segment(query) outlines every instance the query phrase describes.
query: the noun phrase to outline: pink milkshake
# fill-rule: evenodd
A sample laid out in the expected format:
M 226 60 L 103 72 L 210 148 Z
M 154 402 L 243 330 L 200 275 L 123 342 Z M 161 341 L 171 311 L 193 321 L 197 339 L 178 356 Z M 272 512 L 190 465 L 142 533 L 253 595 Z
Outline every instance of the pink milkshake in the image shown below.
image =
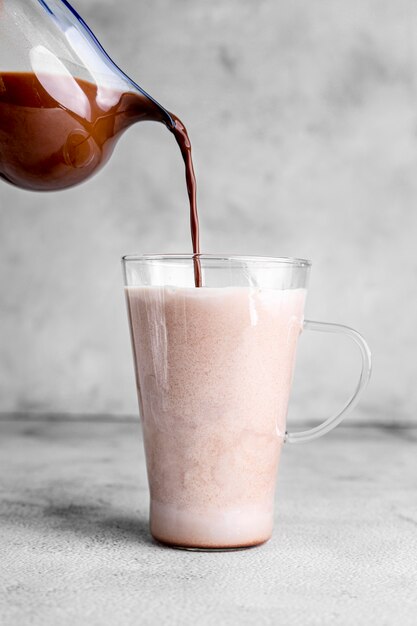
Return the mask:
M 256 545 L 269 539 L 272 532 L 274 495 L 278 462 L 285 432 L 285 423 L 298 337 L 302 328 L 305 290 L 300 288 L 279 290 L 244 287 L 211 288 L 126 287 L 127 298 L 151 499 L 151 531 L 156 540 L 183 547 L 228 548 Z

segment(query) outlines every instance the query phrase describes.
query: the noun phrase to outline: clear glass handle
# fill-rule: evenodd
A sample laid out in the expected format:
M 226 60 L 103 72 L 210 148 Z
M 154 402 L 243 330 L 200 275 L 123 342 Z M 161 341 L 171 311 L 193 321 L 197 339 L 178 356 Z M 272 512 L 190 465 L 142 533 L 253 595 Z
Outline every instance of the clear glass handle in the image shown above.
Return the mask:
M 332 416 L 317 426 L 304 431 L 292 433 L 286 432 L 285 441 L 291 443 L 303 443 L 317 438 L 325 434 L 334 428 L 343 420 L 347 413 L 355 407 L 370 378 L 371 372 L 371 352 L 365 340 L 358 332 L 351 328 L 343 325 L 305 320 L 304 325 L 305 330 L 343 334 L 351 338 L 360 349 L 362 360 L 362 367 L 358 383 L 354 392 L 341 411 L 334 416 Z

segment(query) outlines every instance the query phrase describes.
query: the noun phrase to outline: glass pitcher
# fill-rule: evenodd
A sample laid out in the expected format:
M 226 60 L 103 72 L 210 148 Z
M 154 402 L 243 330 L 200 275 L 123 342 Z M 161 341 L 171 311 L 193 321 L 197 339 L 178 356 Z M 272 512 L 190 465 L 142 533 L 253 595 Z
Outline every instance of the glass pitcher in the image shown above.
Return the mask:
M 32 190 L 58 190 L 78 184 L 100 169 L 109 158 L 119 137 L 133 123 L 143 120 L 160 121 L 172 129 L 174 125 L 173 117 L 111 60 L 87 25 L 66 0 L 0 0 L 0 177 L 19 187 Z

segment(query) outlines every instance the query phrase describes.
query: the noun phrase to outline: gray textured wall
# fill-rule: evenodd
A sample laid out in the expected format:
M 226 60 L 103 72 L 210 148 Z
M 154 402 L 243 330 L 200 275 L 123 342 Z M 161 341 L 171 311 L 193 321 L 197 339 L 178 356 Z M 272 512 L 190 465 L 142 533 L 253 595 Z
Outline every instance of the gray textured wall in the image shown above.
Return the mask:
M 352 324 L 367 337 L 374 353 L 374 376 L 363 403 L 352 420 L 415 420 L 417 393 L 415 370 L 417 300 L 415 251 L 417 183 L 417 5 L 410 0 L 286 0 L 141 1 L 79 0 L 75 4 L 117 62 L 151 93 L 186 122 L 193 141 L 199 185 L 203 251 L 302 256 L 314 262 L 307 312 L 309 317 Z M 123 138 L 107 168 L 84 186 L 59 194 L 36 195 L 0 184 L 0 411 L 136 412 L 136 401 L 119 261 L 122 253 L 190 250 L 183 165 L 173 140 L 161 125 L 137 125 Z M 335 410 L 353 384 L 357 355 L 344 340 L 303 336 L 292 410 L 294 421 Z

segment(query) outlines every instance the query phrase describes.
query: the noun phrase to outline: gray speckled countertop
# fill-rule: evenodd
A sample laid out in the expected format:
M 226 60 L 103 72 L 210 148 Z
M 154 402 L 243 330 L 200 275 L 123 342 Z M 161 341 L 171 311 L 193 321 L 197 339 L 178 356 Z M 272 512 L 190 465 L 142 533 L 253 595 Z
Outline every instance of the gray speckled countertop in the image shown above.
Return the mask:
M 276 504 L 275 534 L 269 544 L 248 550 L 225 553 L 194 553 L 166 548 L 153 543 L 147 532 L 148 495 L 139 423 L 112 420 L 4 419 L 0 421 L 1 496 L 0 509 L 0 622 L 3 626 L 94 625 L 225 625 L 388 624 L 417 624 L 417 428 L 342 428 L 307 446 L 286 446 L 281 463 Z

